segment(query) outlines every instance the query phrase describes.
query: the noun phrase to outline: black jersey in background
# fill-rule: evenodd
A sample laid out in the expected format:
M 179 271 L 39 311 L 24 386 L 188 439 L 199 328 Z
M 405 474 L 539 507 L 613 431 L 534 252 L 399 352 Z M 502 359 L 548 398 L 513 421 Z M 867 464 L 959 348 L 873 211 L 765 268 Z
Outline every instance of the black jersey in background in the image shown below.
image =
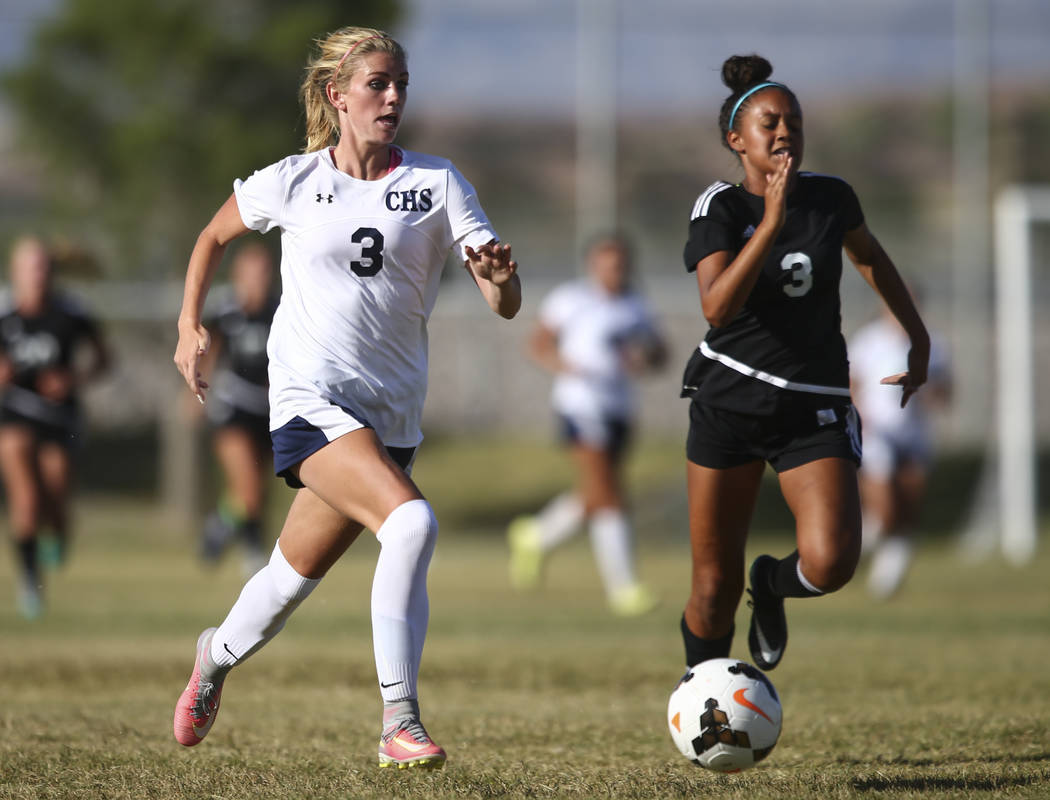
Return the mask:
M 276 300 L 270 300 L 260 311 L 248 314 L 232 299 L 221 307 L 209 326 L 219 343 L 220 351 L 214 382 L 217 396 L 228 405 L 258 415 L 267 415 L 268 363 L 266 347 L 272 321 L 277 305 Z
M 57 402 L 44 397 L 38 393 L 37 382 L 42 373 L 51 369 L 71 369 L 76 348 L 83 342 L 97 338 L 99 334 L 97 323 L 72 299 L 56 293 L 39 315 L 27 316 L 10 307 L 0 314 L 0 350 L 10 360 L 13 370 L 12 380 L 0 393 L 0 409 L 50 425 L 71 425 L 79 403 L 75 394 Z

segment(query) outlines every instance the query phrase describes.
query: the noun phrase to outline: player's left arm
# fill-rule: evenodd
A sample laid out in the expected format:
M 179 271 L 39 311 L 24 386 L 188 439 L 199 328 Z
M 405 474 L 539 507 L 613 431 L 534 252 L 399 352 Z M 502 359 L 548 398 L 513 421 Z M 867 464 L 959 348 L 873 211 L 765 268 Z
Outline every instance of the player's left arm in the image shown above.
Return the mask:
M 111 362 L 111 353 L 100 328 L 95 320 L 87 316 L 80 316 L 77 322 L 79 328 L 74 345 L 74 356 L 68 365 L 57 365 L 41 370 L 36 379 L 36 389 L 39 394 L 54 402 L 64 402 L 75 392 L 104 375 L 109 369 Z
M 495 239 L 475 249 L 468 246 L 464 250 L 467 257 L 465 265 L 489 306 L 494 312 L 507 319 L 513 318 L 520 308 L 522 299 L 520 279 L 517 274 L 518 265 L 516 261 L 512 260 L 510 244 L 501 244 Z
M 639 375 L 660 370 L 666 365 L 668 358 L 668 347 L 666 341 L 661 332 L 655 325 L 647 325 L 625 340 L 620 351 L 621 359 L 628 372 L 633 375 Z
M 112 352 L 102 330 L 96 325 L 92 325 L 84 339 L 84 348 L 88 354 L 87 362 L 82 369 L 78 370 L 76 377 L 76 384 L 81 385 L 92 382 L 102 377 L 110 370 L 113 361 Z
M 909 399 L 927 379 L 930 351 L 930 337 L 908 289 L 893 262 L 866 225 L 863 223 L 844 235 L 844 249 L 859 273 L 881 298 L 908 334 L 911 344 L 908 357 L 908 371 L 883 378 L 881 383 L 900 385 L 902 389 L 901 407 L 905 406 Z

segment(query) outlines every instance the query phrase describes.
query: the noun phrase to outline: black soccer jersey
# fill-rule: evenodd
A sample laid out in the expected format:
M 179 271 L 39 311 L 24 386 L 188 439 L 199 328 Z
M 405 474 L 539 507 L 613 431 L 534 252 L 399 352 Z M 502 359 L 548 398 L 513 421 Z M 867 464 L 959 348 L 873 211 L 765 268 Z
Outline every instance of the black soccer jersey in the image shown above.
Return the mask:
M 258 415 L 266 415 L 268 411 L 267 397 L 268 377 L 267 341 L 277 304 L 276 300 L 270 300 L 260 311 L 249 314 L 232 301 L 222 307 L 210 326 L 221 343 L 220 358 L 215 379 L 215 389 L 221 399 L 233 406 Z
M 0 315 L 0 349 L 13 366 L 12 380 L 3 390 L 0 407 L 48 424 L 63 424 L 75 410 L 76 398 L 72 396 L 57 404 L 41 396 L 37 390 L 37 380 L 44 370 L 59 368 L 67 369 L 71 367 L 76 347 L 86 340 L 98 338 L 97 323 L 71 299 L 55 294 L 41 315 L 25 316 L 10 307 Z
M 268 383 L 266 345 L 277 301 L 270 300 L 261 311 L 249 314 L 233 302 L 222 308 L 212 324 L 214 331 L 221 340 L 222 352 L 222 366 L 245 380 L 263 386 Z
M 843 236 L 863 223 L 863 214 L 853 189 L 839 178 L 802 172 L 787 199 L 786 220 L 747 300 L 735 317 L 723 327 L 710 329 L 686 369 L 683 392 L 713 406 L 754 414 L 772 413 L 778 395 L 782 390 L 848 396 L 849 374 L 845 342 L 841 332 L 839 285 L 842 271 Z M 687 270 L 693 272 L 701 259 L 717 251 L 739 252 L 764 217 L 764 198 L 747 192 L 742 186 L 717 181 L 701 194 L 694 207 L 684 257 Z

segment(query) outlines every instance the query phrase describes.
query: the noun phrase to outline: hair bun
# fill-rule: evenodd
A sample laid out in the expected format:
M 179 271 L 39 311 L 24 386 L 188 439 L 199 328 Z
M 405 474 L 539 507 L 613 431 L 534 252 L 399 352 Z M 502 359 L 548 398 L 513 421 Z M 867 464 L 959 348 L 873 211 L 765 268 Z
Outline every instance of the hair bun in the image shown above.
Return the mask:
M 722 67 L 722 82 L 735 94 L 740 93 L 750 87 L 766 81 L 773 72 L 772 66 L 768 60 L 756 54 L 750 55 L 736 55 L 728 57 Z

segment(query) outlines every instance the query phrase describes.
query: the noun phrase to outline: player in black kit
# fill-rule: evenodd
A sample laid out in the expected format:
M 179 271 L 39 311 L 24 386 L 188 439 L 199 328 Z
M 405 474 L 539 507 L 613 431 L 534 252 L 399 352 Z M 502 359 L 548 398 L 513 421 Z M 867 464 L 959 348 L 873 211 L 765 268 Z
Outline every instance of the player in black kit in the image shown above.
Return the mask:
M 857 474 L 860 457 L 860 422 L 850 400 L 848 362 L 840 324 L 839 285 L 843 250 L 901 323 L 912 341 L 907 372 L 882 380 L 902 387 L 902 406 L 926 379 L 930 339 L 896 268 L 867 227 L 855 192 L 842 179 L 797 171 L 803 156 L 803 120 L 799 102 L 788 86 L 768 80 L 773 68 L 763 57 L 731 56 L 723 65 L 721 77 L 732 93 L 723 103 L 719 120 L 723 144 L 737 154 L 745 174 L 741 184 L 716 182 L 700 195 L 693 209 L 684 257 L 687 270 L 696 273 L 704 316 L 712 326 L 685 370 L 683 396 L 691 397 L 687 473 L 692 554 L 692 587 L 681 624 L 688 665 L 729 654 L 734 632 L 734 615 L 744 590 L 745 548 L 750 520 L 766 461 L 777 471 L 781 491 L 796 520 L 796 550 L 783 559 L 761 554 L 749 570 L 752 613 L 748 639 L 752 659 L 765 671 L 778 665 L 787 642 L 784 598 L 817 596 L 842 588 L 852 576 L 859 558 L 861 521 Z
M 43 242 L 32 237 L 17 240 L 11 253 L 11 301 L 0 314 L 0 467 L 6 492 L 9 518 L 18 561 L 17 600 L 20 614 L 27 618 L 38 617 L 43 610 L 40 535 L 46 529 L 51 552 L 48 560 L 57 565 L 65 558 L 69 533 L 68 505 L 72 474 L 70 452 L 78 443 L 80 415 L 78 388 L 104 372 L 110 359 L 96 322 L 66 296 L 52 289 L 52 259 Z M 74 358 L 82 347 L 91 354 L 84 364 Z
M 273 291 L 274 265 L 269 251 L 262 243 L 252 243 L 241 248 L 233 258 L 231 269 L 232 295 L 219 309 L 211 324 L 212 344 L 204 369 L 212 389 L 212 398 L 207 407 L 207 417 L 213 428 L 213 449 L 224 474 L 225 486 L 217 507 L 205 520 L 201 544 L 201 556 L 207 562 L 216 562 L 230 542 L 237 539 L 243 544 L 245 573 L 251 575 L 266 563 L 268 552 L 265 546 L 262 525 L 271 456 L 266 345 L 278 300 Z

